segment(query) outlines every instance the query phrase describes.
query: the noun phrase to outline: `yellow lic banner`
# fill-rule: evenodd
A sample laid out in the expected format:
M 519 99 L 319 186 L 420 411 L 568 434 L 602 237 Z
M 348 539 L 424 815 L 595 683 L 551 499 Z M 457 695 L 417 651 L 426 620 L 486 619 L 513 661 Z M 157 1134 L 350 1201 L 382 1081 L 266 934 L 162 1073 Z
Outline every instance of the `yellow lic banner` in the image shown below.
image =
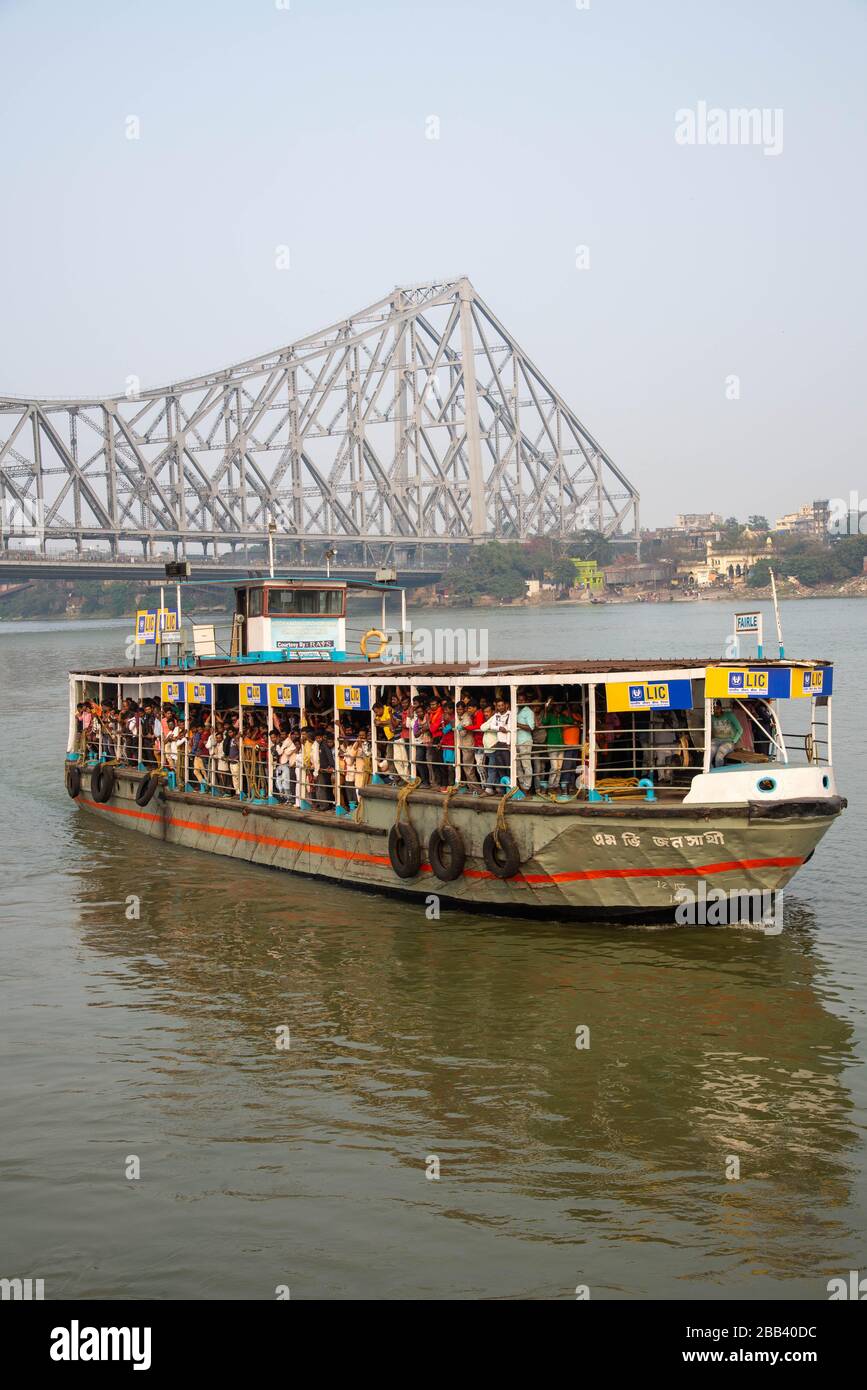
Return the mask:
M 706 697 L 711 699 L 756 696 L 767 696 L 769 692 L 769 672 L 765 670 L 751 670 L 747 668 L 736 668 L 714 667 L 707 670 L 705 691 Z
M 297 708 L 299 705 L 298 686 L 294 684 L 281 683 L 268 683 L 268 702 L 271 707 L 284 708 Z
M 656 709 L 687 709 L 692 707 L 692 684 L 690 678 L 666 681 L 605 682 L 607 709 L 613 712 L 644 711 Z
M 336 705 L 339 710 L 370 711 L 370 692 L 368 686 L 337 686 L 335 691 L 336 697 Z
M 643 710 L 654 708 L 669 708 L 669 686 L 667 682 L 611 682 L 606 684 L 606 697 L 608 710 L 614 712 L 622 712 L 636 709 Z
M 156 636 L 156 627 L 157 615 L 155 611 L 147 610 L 136 610 L 136 645 L 155 644 Z
M 793 668 L 791 672 L 791 698 L 810 698 L 825 693 L 825 668 Z
M 161 684 L 161 698 L 164 703 L 182 703 L 185 699 L 185 687 L 184 682 L 163 681 Z
M 241 683 L 240 688 L 240 706 L 263 706 L 267 704 L 267 683 Z

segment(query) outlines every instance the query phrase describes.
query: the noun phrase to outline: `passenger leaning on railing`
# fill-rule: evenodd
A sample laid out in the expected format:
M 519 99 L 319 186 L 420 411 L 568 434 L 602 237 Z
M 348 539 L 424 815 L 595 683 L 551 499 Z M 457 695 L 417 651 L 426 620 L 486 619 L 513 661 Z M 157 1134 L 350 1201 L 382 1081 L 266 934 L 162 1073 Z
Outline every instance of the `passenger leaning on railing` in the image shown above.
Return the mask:
M 415 703 L 415 709 L 412 726 L 413 752 L 416 769 L 416 776 L 422 785 L 429 785 L 433 783 L 432 770 L 432 741 L 427 710 L 421 700 L 417 699 Z
M 405 782 L 410 779 L 412 707 L 409 696 L 402 696 L 398 706 L 393 706 L 392 721 L 395 727 L 395 736 L 392 742 L 393 762 L 396 774 L 400 781 Z
M 563 708 L 562 715 L 563 758 L 560 782 L 564 794 L 570 795 L 575 792 L 581 769 L 582 719 L 581 705 L 576 702 Z
M 444 713 L 439 696 L 435 693 L 429 700 L 427 712 L 427 726 L 429 735 L 428 752 L 428 766 L 430 783 L 434 786 L 443 786 L 445 782 L 444 770 L 441 749 L 441 743 L 443 731 Z
M 301 746 L 299 752 L 299 805 L 303 800 L 311 804 L 315 797 L 315 788 L 319 770 L 319 747 L 316 741 L 314 731 L 311 727 L 305 726 L 301 731 Z
M 204 786 L 209 781 L 205 759 L 208 752 L 209 728 L 207 723 L 203 722 L 195 725 L 190 732 L 189 755 L 194 779 Z
M 373 717 L 376 736 L 377 760 L 378 771 L 387 776 L 394 776 L 394 761 L 392 749 L 392 744 L 397 731 L 393 717 L 393 712 L 390 706 L 378 701 L 373 706 Z
M 476 790 L 481 780 L 476 758 L 475 731 L 482 722 L 475 701 L 469 697 L 455 706 L 455 720 L 458 752 L 460 759 L 460 780 Z M 481 745 L 481 735 L 477 736 Z
M 562 705 L 558 702 L 556 706 L 550 695 L 544 703 L 541 715 L 541 727 L 544 732 L 546 741 L 547 764 L 546 781 L 549 789 L 558 788 L 564 759 L 564 742 L 563 737 L 564 725 Z
M 504 778 L 508 779 L 510 770 L 511 750 L 511 712 L 505 700 L 499 699 L 495 701 L 492 714 L 480 726 L 483 732 L 493 736 L 493 746 L 490 746 L 488 755 L 486 795 L 493 795 Z
M 360 730 L 352 740 L 347 743 L 346 754 L 347 782 L 351 780 L 350 784 L 357 792 L 369 782 L 371 774 L 371 748 L 369 736 L 364 730 Z
M 295 735 L 291 732 L 283 734 L 277 732 L 274 755 L 276 763 L 275 772 L 275 791 L 279 798 L 289 805 L 295 798 L 296 793 L 295 778 L 295 770 L 298 748 Z
M 185 732 L 183 726 L 179 724 L 173 715 L 167 715 L 163 722 L 164 752 L 164 761 L 167 768 L 171 771 L 177 771 L 185 739 Z
M 527 692 L 519 692 L 516 726 L 516 761 L 518 784 L 525 793 L 533 790 L 533 740 L 536 727 L 536 713 L 527 698 Z
M 455 727 L 456 713 L 453 705 L 446 703 L 443 706 L 443 719 L 442 730 L 439 747 L 442 772 L 442 786 L 454 785 L 455 775 Z
M 215 716 L 213 723 L 209 729 L 204 740 L 203 748 L 207 758 L 206 766 L 207 774 L 205 780 L 208 786 L 215 791 L 219 790 L 218 771 L 219 748 L 221 740 L 222 721 L 219 716 Z
M 241 735 L 237 720 L 233 718 L 228 721 L 225 735 L 223 741 L 223 756 L 227 764 L 233 790 L 236 797 L 240 794 L 241 786 L 241 766 L 240 762 L 241 746 Z
M 316 736 L 318 748 L 319 769 L 316 780 L 316 805 L 323 810 L 332 809 L 335 804 L 335 771 L 336 767 L 334 737 L 332 732 L 320 729 Z

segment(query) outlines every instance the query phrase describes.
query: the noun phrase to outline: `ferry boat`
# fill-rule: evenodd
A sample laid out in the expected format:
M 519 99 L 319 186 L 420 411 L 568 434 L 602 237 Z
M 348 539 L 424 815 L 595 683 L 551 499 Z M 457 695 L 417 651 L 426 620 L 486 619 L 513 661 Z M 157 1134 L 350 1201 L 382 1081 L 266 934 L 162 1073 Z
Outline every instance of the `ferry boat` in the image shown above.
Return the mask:
M 674 921 L 685 894 L 707 890 L 746 900 L 778 893 L 812 854 L 846 803 L 836 788 L 831 745 L 832 664 L 824 660 L 757 659 L 429 661 L 407 626 L 405 593 L 396 584 L 269 577 L 236 584 L 231 649 L 219 655 L 213 629 L 193 628 L 191 642 L 183 637 L 179 610 L 139 612 L 134 663 L 70 673 L 66 789 L 82 810 L 165 842 L 427 904 L 431 895 L 462 908 L 552 918 L 634 922 Z M 358 639 L 348 620 L 348 599 L 381 594 L 383 623 Z M 296 749 L 294 776 L 281 784 L 279 748 Z M 312 741 L 337 764 L 314 778 Z M 444 698 L 460 711 L 439 720 L 440 741 L 429 730 Z M 400 599 L 400 626 L 387 627 L 386 601 Z M 488 718 L 466 715 L 487 700 L 500 702 Z M 155 711 L 154 732 L 147 734 L 147 709 Z

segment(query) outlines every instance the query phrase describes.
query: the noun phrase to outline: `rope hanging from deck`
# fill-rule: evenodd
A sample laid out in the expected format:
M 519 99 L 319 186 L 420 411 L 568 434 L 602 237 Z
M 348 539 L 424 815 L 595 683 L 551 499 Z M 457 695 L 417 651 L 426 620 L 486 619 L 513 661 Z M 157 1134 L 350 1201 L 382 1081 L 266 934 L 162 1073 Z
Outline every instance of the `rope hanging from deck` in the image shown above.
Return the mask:
M 407 824 L 412 825 L 411 818 L 409 813 L 408 800 L 410 796 L 421 784 L 421 778 L 416 778 L 405 786 L 399 789 L 397 795 L 397 802 L 395 824 L 399 824 L 401 820 L 402 815 L 405 817 Z
M 440 824 L 440 830 L 444 829 L 450 824 L 449 817 L 449 810 L 451 797 L 460 790 L 460 786 L 456 784 L 443 789 L 443 809 Z
M 494 840 L 499 849 L 500 844 L 500 834 L 507 830 L 505 808 L 507 801 L 515 795 L 519 789 L 517 786 L 508 790 L 503 796 L 499 802 L 497 808 L 495 829 L 493 830 Z

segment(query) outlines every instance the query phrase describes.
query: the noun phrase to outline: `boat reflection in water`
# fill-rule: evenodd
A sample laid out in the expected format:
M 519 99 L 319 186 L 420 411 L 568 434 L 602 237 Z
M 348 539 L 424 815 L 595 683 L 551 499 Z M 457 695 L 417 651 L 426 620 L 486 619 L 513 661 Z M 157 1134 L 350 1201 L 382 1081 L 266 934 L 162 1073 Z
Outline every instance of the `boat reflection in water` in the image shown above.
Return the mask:
M 104 1071 L 122 1091 L 128 1123 L 118 1134 L 116 1096 L 108 1111 L 112 1144 L 145 1157 L 133 1213 L 127 1190 L 100 1199 L 105 1230 L 127 1229 L 133 1252 L 113 1259 L 117 1288 L 165 1297 L 269 1297 L 284 1283 L 295 1297 L 572 1297 L 581 1283 L 596 1297 L 826 1297 L 826 1280 L 858 1266 L 852 1193 L 856 1137 L 845 1071 L 853 1060 L 851 1029 L 835 1012 L 810 912 L 789 895 L 784 934 L 770 937 L 752 929 L 567 927 L 448 913 L 430 921 L 422 908 L 159 844 L 83 818 L 74 829 L 88 873 L 77 880 L 81 941 L 105 959 Z M 149 1280 L 136 1274 L 135 1241 L 148 1249 Z M 132 894 L 140 897 L 140 920 L 125 917 Z M 576 1030 L 587 1027 L 590 1047 L 576 1047 Z

